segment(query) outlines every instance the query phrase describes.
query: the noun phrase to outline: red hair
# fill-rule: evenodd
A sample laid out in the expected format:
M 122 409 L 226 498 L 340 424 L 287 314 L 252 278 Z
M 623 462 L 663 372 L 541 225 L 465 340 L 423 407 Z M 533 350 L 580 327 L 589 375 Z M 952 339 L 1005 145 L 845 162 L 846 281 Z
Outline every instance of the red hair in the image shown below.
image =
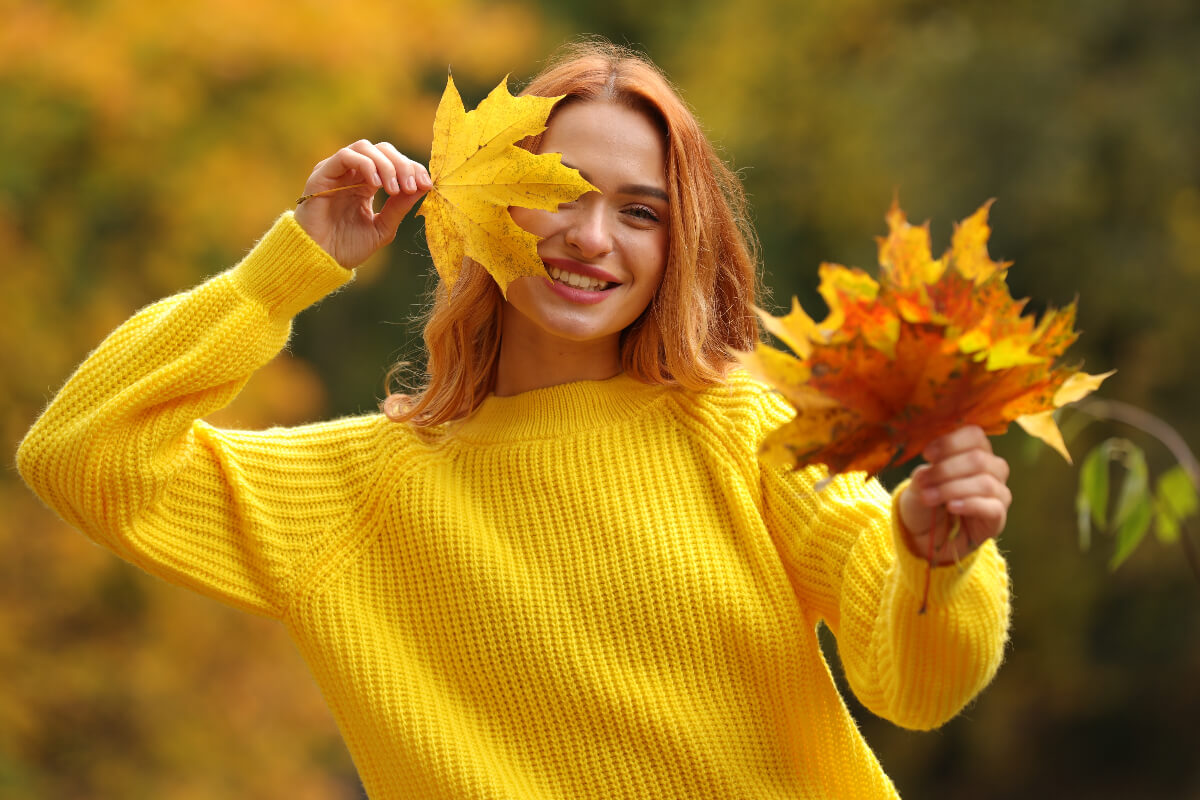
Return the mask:
M 520 93 L 541 96 L 564 95 L 549 119 L 566 104 L 593 101 L 620 103 L 647 115 L 663 132 L 667 149 L 666 172 L 670 212 L 668 260 L 661 284 L 648 308 L 621 336 L 621 358 L 624 371 L 643 382 L 701 389 L 722 382 L 732 364 L 731 349 L 750 350 L 760 337 L 754 308 L 759 292 L 756 239 L 747 218 L 745 195 L 739 179 L 720 159 L 695 118 L 661 70 L 639 53 L 605 42 L 586 41 L 569 46 Z M 391 419 L 430 426 L 470 414 L 494 388 L 499 353 L 502 294 L 482 266 L 467 260 L 452 290 L 439 283 L 424 332 L 427 355 L 427 383 L 412 394 L 391 394 L 382 405 Z M 536 152 L 542 137 L 533 137 L 522 144 Z M 398 364 L 388 373 L 388 386 L 405 365 Z

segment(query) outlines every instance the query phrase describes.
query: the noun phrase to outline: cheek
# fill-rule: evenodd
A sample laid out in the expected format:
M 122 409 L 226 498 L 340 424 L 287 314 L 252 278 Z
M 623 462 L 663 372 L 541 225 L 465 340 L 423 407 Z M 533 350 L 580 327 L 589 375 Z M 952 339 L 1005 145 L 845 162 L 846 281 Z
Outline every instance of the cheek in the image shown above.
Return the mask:
M 648 243 L 643 253 L 643 261 L 647 266 L 646 272 L 649 282 L 653 284 L 656 290 L 661 283 L 666 271 L 668 260 L 668 239 L 665 233 L 655 237 L 653 241 Z
M 547 238 L 555 215 L 546 211 L 510 206 L 508 210 L 511 217 L 516 224 L 526 231 L 542 238 Z
M 540 278 L 526 277 L 521 277 L 514 280 L 509 284 L 507 294 L 504 301 L 505 312 L 515 310 L 525 315 L 529 315 L 538 305 L 535 295 Z

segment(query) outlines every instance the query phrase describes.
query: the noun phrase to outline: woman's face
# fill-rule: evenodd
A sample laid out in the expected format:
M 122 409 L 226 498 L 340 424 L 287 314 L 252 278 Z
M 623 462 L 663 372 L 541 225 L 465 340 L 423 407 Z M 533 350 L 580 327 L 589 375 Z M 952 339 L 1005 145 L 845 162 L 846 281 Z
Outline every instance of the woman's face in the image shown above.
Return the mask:
M 622 105 L 606 102 L 578 102 L 567 105 L 555 114 L 543 139 L 541 152 L 561 152 L 563 164 L 575 168 L 598 189 L 560 207 L 557 213 L 512 207 L 510 211 L 516 223 L 541 239 L 537 250 L 553 280 L 530 277 L 518 279 L 508 286 L 503 335 L 529 335 L 595 343 L 608 339 L 618 349 L 620 333 L 637 319 L 649 305 L 662 279 L 668 257 L 668 202 L 663 135 L 645 114 Z

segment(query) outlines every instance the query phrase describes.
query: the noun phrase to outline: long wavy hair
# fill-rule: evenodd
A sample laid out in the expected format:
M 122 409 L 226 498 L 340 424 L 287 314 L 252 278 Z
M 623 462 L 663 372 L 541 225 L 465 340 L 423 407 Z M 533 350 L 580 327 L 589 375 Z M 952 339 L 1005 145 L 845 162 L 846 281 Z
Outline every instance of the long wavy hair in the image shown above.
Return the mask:
M 731 349 L 751 349 L 760 336 L 754 308 L 760 290 L 757 241 L 747 217 L 745 194 L 739 178 L 722 162 L 694 116 L 664 74 L 642 54 L 601 40 L 570 44 L 522 90 L 521 95 L 564 96 L 549 118 L 568 104 L 593 101 L 617 102 L 647 115 L 662 130 L 667 146 L 666 175 L 670 208 L 668 259 L 662 282 L 648 308 L 621 336 L 621 358 L 624 371 L 642 382 L 702 389 L 722 382 L 732 365 Z M 470 415 L 494 388 L 500 349 L 503 297 L 496 283 L 482 267 L 468 259 L 451 289 L 439 281 L 424 330 L 427 365 L 424 385 L 409 391 L 390 392 L 408 365 L 401 362 L 389 370 L 382 409 L 391 419 L 426 426 Z M 536 153 L 542 143 L 539 135 L 521 144 Z

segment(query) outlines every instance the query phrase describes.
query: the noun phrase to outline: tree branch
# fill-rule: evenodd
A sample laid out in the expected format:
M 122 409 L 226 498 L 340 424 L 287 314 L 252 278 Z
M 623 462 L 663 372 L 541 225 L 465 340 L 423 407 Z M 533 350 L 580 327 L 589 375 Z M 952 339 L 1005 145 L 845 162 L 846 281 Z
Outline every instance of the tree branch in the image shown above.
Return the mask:
M 1195 488 L 1200 492 L 1200 461 L 1185 440 L 1175 428 L 1160 418 L 1134 405 L 1118 401 L 1095 398 L 1088 398 L 1069 406 L 1095 419 L 1120 422 L 1135 427 L 1156 438 L 1168 449 L 1189 476 Z M 1196 579 L 1200 583 L 1200 556 L 1186 526 L 1181 524 L 1179 540 Z
M 1176 429 L 1160 418 L 1136 406 L 1119 401 L 1089 398 L 1070 406 L 1075 410 L 1082 412 L 1093 418 L 1121 422 L 1138 428 L 1160 440 L 1168 449 L 1188 474 L 1195 486 L 1200 490 L 1200 461 Z

